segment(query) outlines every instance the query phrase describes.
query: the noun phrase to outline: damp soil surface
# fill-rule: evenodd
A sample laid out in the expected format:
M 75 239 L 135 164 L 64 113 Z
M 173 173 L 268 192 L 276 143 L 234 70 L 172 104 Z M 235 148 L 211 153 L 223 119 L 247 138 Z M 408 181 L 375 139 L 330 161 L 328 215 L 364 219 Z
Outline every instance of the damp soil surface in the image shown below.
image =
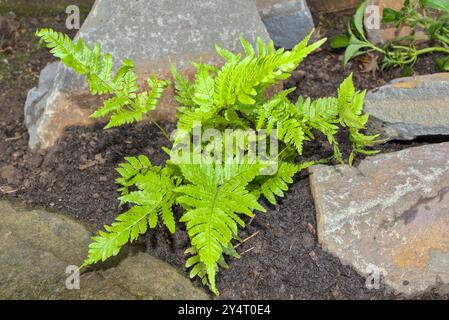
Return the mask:
M 118 206 L 115 168 L 127 156 L 145 154 L 156 164 L 163 164 L 166 158 L 160 148 L 167 145 L 164 137 L 151 125 L 130 126 L 104 131 L 101 125 L 68 128 L 55 147 L 45 152 L 31 153 L 27 147 L 28 136 L 23 121 L 23 107 L 28 90 L 37 84 L 39 71 L 53 59 L 45 50 L 36 49 L 37 41 L 32 37 L 36 28 L 49 26 L 64 31 L 64 11 L 50 5 L 61 1 L 34 1 L 36 11 L 30 12 L 14 5 L 21 1 L 8 1 L 0 6 L 0 109 L 2 115 L 0 122 L 0 197 L 22 199 L 27 205 L 62 210 L 99 228 L 111 222 L 123 209 Z M 342 265 L 338 259 L 322 250 L 317 241 L 315 210 L 306 173 L 302 173 L 276 207 L 263 203 L 268 209 L 267 213 L 257 215 L 240 234 L 241 239 L 248 239 L 237 249 L 242 259 L 230 261 L 230 268 L 221 272 L 217 280 L 222 299 L 404 299 L 383 286 L 378 290 L 366 290 L 365 280 L 350 267 Z M 399 70 L 363 72 L 363 61 L 353 61 L 344 69 L 341 64 L 342 52 L 324 47 L 321 51 L 307 58 L 286 85 L 299 87 L 292 95 L 293 100 L 299 95 L 315 97 L 334 95 L 343 78 L 352 72 L 358 89 L 371 89 L 401 75 Z M 178 232 L 171 236 L 165 230 L 153 232 L 140 239 L 150 253 L 184 270 L 184 251 L 189 243 L 183 225 L 178 225 Z M 322 137 L 305 148 L 304 159 L 315 159 L 328 156 L 332 151 Z M 319 29 L 323 35 L 330 35 L 343 26 L 345 17 L 317 17 Z M 432 142 L 420 140 L 405 143 L 391 142 L 379 147 L 384 153 Z M 436 72 L 431 55 L 420 60 L 416 67 L 416 74 Z M 449 299 L 449 294 L 436 288 L 412 298 L 421 299 Z M 346 153 L 350 149 L 344 132 L 339 139 Z M 94 1 L 78 1 L 80 5 L 88 8 Z M 168 132 L 174 129 L 173 124 L 162 124 Z M 39 4 L 48 6 L 46 10 L 37 10 Z

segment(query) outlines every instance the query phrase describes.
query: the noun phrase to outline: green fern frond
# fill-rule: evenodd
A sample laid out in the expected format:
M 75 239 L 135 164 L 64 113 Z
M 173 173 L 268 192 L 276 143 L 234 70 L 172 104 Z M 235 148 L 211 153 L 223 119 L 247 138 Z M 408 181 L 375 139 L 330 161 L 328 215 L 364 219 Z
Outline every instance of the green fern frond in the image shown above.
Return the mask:
M 135 178 L 140 175 L 144 175 L 150 170 L 154 170 L 158 167 L 153 167 L 150 160 L 145 155 L 141 155 L 137 157 L 125 157 L 126 162 L 119 165 L 119 166 L 116 170 L 120 175 L 120 177 L 116 179 L 116 183 L 122 186 L 119 190 L 122 195 L 129 194 L 129 187 L 133 186 L 136 182 Z
M 253 216 L 252 210 L 266 211 L 257 201 L 257 198 L 248 191 L 245 187 L 259 174 L 260 166 L 255 164 L 241 165 L 236 164 L 212 165 L 202 164 L 198 165 L 188 164 L 180 166 L 188 184 L 178 187 L 175 191 L 181 194 L 176 201 L 187 210 L 180 220 L 186 224 L 191 243 L 197 250 L 200 262 L 204 263 L 210 287 L 213 292 L 218 294 L 215 283 L 215 275 L 217 271 L 217 264 L 223 253 L 223 247 L 229 247 L 231 241 L 237 234 L 237 225 L 245 226 L 238 214 Z
M 194 86 L 194 91 L 193 100 L 197 106 L 201 109 L 202 112 L 210 112 L 214 105 L 213 97 L 214 93 L 214 87 L 215 83 L 213 78 L 205 64 L 200 63 L 197 70 Z
M 105 226 L 106 232 L 100 231 L 98 235 L 92 238 L 92 243 L 89 245 L 88 256 L 83 263 L 81 267 L 85 267 L 89 265 L 94 264 L 100 261 L 104 261 L 109 258 L 118 254 L 122 246 L 124 246 L 127 242 L 136 240 L 139 235 L 143 234 L 147 231 L 148 221 L 148 217 L 153 208 L 150 206 L 134 206 L 128 211 L 118 216 L 115 222 L 110 226 Z
M 325 135 L 328 141 L 334 147 L 334 156 L 337 161 L 343 162 L 340 149 L 339 149 L 337 140 L 335 138 L 339 128 L 336 124 L 339 122 L 338 117 L 338 99 L 330 97 L 326 98 L 321 98 L 313 101 L 309 98 L 305 100 L 301 97 L 295 105 L 300 115 L 304 116 L 304 121 L 312 128 L 319 131 Z M 312 140 L 314 138 L 313 134 L 309 130 L 309 136 Z
M 356 154 L 359 153 L 370 155 L 375 154 L 379 151 L 373 150 L 366 150 L 366 148 L 384 142 L 376 139 L 380 136 L 378 135 L 369 136 L 359 132 L 366 127 L 369 116 L 368 114 L 363 114 L 364 102 L 366 91 L 356 92 L 353 84 L 352 74 L 346 78 L 341 85 L 338 91 L 338 101 L 340 124 L 349 128 L 349 138 L 352 143 L 353 149 L 349 158 L 349 163 L 352 164 Z
M 199 277 L 203 285 L 206 285 L 213 291 L 208 280 L 206 265 L 202 261 L 201 263 L 200 257 L 196 248 L 194 247 L 190 247 L 184 252 L 190 256 L 186 261 L 185 267 L 188 269 L 191 268 L 189 275 L 190 279 L 191 278 Z M 223 254 L 220 258 L 217 263 L 218 267 L 225 269 L 230 268 L 226 261 L 224 256 L 226 255 L 232 257 L 236 259 L 240 259 L 240 255 L 236 251 L 232 244 L 227 247 L 223 247 Z
M 228 105 L 235 105 L 235 96 L 231 93 L 234 89 L 230 83 L 235 75 L 235 70 L 240 61 L 240 56 L 236 56 L 231 53 L 227 57 L 227 61 L 223 67 L 219 70 L 217 75 L 215 79 L 214 96 L 214 101 L 217 107 L 222 108 Z M 222 52 L 219 50 L 225 50 L 217 47 L 217 52 Z
M 369 116 L 368 114 L 361 115 L 363 108 L 363 104 L 364 100 L 365 92 L 356 92 L 352 79 L 352 74 L 351 74 L 343 81 L 338 90 L 338 102 L 340 122 L 343 126 L 346 126 L 350 128 L 360 129 L 364 128 Z
M 113 93 L 114 89 L 112 81 L 112 55 L 106 54 L 101 58 L 101 49 L 100 45 L 96 44 L 93 50 L 80 39 L 76 44 L 65 34 L 57 32 L 51 29 L 41 29 L 36 31 L 36 36 L 41 38 L 54 56 L 60 59 L 66 65 L 71 68 L 76 72 L 82 75 L 86 75 L 92 94 L 98 94 Z
M 243 58 L 216 45 L 217 52 L 226 59 L 226 63 L 216 72 L 210 73 L 210 69 L 199 63 L 194 86 L 195 90 L 193 101 L 198 108 L 182 114 L 179 118 L 179 129 L 190 131 L 194 122 L 206 122 L 224 108 L 239 106 L 239 109 L 243 109 L 243 105 L 247 105 L 249 113 L 256 113 L 256 104 L 266 89 L 278 80 L 289 78 L 290 74 L 305 57 L 321 45 L 325 39 L 308 46 L 309 36 L 291 51 L 286 51 L 282 49 L 275 50 L 272 41 L 267 45 L 263 44 L 262 40 L 258 39 L 258 54 L 248 41 L 241 39 L 242 46 L 245 52 L 245 57 Z M 185 85 L 182 79 L 180 86 Z
M 338 100 L 332 97 L 320 98 L 313 101 L 309 98 L 305 100 L 301 97 L 300 97 L 295 105 L 298 110 L 302 115 L 308 119 L 321 121 L 323 119 L 335 119 L 338 115 Z
M 349 138 L 352 143 L 353 149 L 349 158 L 349 164 L 352 165 L 355 157 L 357 153 L 368 155 L 373 155 L 378 153 L 381 151 L 375 150 L 367 150 L 366 147 L 371 147 L 377 144 L 385 142 L 385 140 L 377 140 L 380 135 L 366 135 L 362 133 L 357 129 L 350 128 Z
M 294 145 L 299 155 L 302 155 L 303 149 L 303 145 L 304 141 L 310 140 L 306 135 L 304 124 L 296 119 L 292 118 L 278 124 L 278 138 L 283 142 L 288 145 Z
M 266 102 L 258 109 L 258 117 L 256 127 L 257 130 L 261 130 L 263 128 L 267 128 L 268 133 L 270 133 L 270 129 L 274 127 L 275 124 L 283 119 L 288 119 L 290 111 L 289 110 L 291 102 L 288 100 L 287 95 L 294 91 L 295 87 L 290 89 L 281 91 L 272 97 Z
M 51 29 L 40 29 L 36 33 L 51 51 L 50 51 L 55 57 L 60 58 L 63 63 L 81 75 L 86 75 L 86 79 L 88 83 L 91 94 L 95 95 L 100 94 L 114 94 L 114 96 L 104 102 L 103 106 L 91 115 L 92 118 L 97 118 L 110 116 L 110 120 L 105 129 L 131 123 L 142 120 L 144 114 L 155 109 L 165 88 L 169 85 L 169 81 L 159 80 L 153 77 L 148 80 L 151 90 L 137 94 L 137 76 L 134 71 L 134 65 L 131 60 L 125 59 L 122 66 L 118 70 L 114 76 L 112 75 L 113 65 L 111 54 L 103 54 L 99 44 L 95 44 L 93 49 L 80 39 L 75 43 L 66 35 L 55 31 Z
M 183 112 L 186 107 L 189 108 L 194 107 L 193 97 L 194 95 L 194 90 L 193 86 L 188 79 L 181 74 L 176 68 L 174 64 L 170 64 L 170 69 L 173 77 L 175 81 L 175 88 L 176 94 L 175 99 L 182 107 L 177 110 Z
M 120 178 L 119 182 L 125 181 L 126 190 L 122 192 L 122 196 L 118 198 L 120 201 L 121 205 L 128 203 L 143 206 L 149 206 L 153 200 L 161 196 L 161 198 L 150 214 L 150 228 L 156 227 L 159 215 L 163 222 L 170 232 L 174 233 L 175 229 L 175 225 L 172 208 L 176 199 L 176 195 L 173 190 L 179 185 L 180 181 L 178 178 L 173 176 L 172 172 L 168 167 L 162 168 L 154 166 L 148 166 L 146 161 L 142 162 L 143 158 L 140 159 L 136 158 L 127 158 L 129 163 L 122 164 L 120 171 L 125 171 L 126 167 L 129 171 L 125 172 L 126 178 Z M 128 192 L 130 185 L 134 186 L 138 191 Z
M 121 105 L 120 108 L 114 109 L 111 113 L 110 121 L 105 128 L 106 129 L 136 122 L 142 121 L 144 115 L 147 115 L 150 110 L 155 110 L 161 98 L 164 91 L 168 86 L 169 82 L 164 80 L 160 80 L 155 77 L 151 77 L 147 81 L 151 89 L 147 92 L 139 93 L 135 99 L 128 98 L 125 104 Z M 96 117 L 96 113 L 91 117 Z
M 284 192 L 288 190 L 288 184 L 291 184 L 293 181 L 293 177 L 299 170 L 298 166 L 292 163 L 283 162 L 279 163 L 277 173 L 273 176 L 269 176 L 261 177 L 263 182 L 256 189 L 258 194 L 262 194 L 271 204 L 277 204 L 276 200 L 276 196 L 282 197 L 284 196 Z
M 259 197 L 262 195 L 272 204 L 275 205 L 277 204 L 276 197 L 284 197 L 284 192 L 288 191 L 288 185 L 293 183 L 293 178 L 296 174 L 305 169 L 316 164 L 320 163 L 324 163 L 328 162 L 328 159 L 324 159 L 319 161 L 311 161 L 299 163 L 292 163 L 281 161 L 278 164 L 278 169 L 275 175 L 269 176 L 261 176 L 257 177 L 251 187 L 252 193 Z
M 91 245 L 89 247 L 88 256 L 82 266 L 93 264 L 99 261 L 103 261 L 112 256 L 117 255 L 122 246 L 137 239 L 139 235 L 144 234 L 148 227 L 155 228 L 157 225 L 159 217 L 172 234 L 175 232 L 175 221 L 172 209 L 176 199 L 175 189 L 180 183 L 179 179 L 173 178 L 171 171 L 167 168 L 153 167 L 147 157 L 143 156 L 126 158 L 127 162 L 120 165 L 117 170 L 121 176 L 116 181 L 123 186 L 121 189 L 122 195 L 119 199 L 121 204 L 132 204 L 131 209 L 117 217 L 115 222 L 108 226 L 104 226 L 105 231 L 100 231 L 98 235 L 93 237 Z M 135 187 L 137 191 L 128 192 L 131 186 Z

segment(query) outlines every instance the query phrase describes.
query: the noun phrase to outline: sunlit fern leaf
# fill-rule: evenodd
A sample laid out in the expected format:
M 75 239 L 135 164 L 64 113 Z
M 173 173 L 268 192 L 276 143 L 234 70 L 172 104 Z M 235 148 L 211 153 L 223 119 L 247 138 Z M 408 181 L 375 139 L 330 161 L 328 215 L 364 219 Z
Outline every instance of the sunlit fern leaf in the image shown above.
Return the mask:
M 312 161 L 297 163 L 292 163 L 280 161 L 278 165 L 278 169 L 276 174 L 272 175 L 262 176 L 257 177 L 251 187 L 252 193 L 259 197 L 262 194 L 271 204 L 275 205 L 277 204 L 276 197 L 284 197 L 284 192 L 288 191 L 288 185 L 293 183 L 293 177 L 299 172 L 309 167 L 319 163 L 324 163 L 328 161 L 327 158 L 319 161 Z
M 204 123 L 219 113 L 223 109 L 247 106 L 246 116 L 252 118 L 252 113 L 256 114 L 256 104 L 263 96 L 266 88 L 274 84 L 277 80 L 286 79 L 302 60 L 306 56 L 321 45 L 325 41 L 319 41 L 309 46 L 307 44 L 310 38 L 308 37 L 292 50 L 292 52 L 281 49 L 275 50 L 272 41 L 265 45 L 259 38 L 257 44 L 258 54 L 248 41 L 241 39 L 242 46 L 246 54 L 242 57 L 220 47 L 216 46 L 218 54 L 225 58 L 226 62 L 221 68 L 212 70 L 208 65 L 197 64 L 197 72 L 194 85 L 193 102 L 198 108 L 183 110 L 179 118 L 178 129 L 191 131 L 195 122 Z M 180 87 L 186 83 L 181 79 Z M 182 92 L 186 92 L 185 88 Z
M 258 186 L 257 191 L 261 193 L 271 204 L 277 204 L 276 196 L 280 197 L 284 197 L 284 192 L 288 190 L 288 184 L 291 184 L 293 181 L 293 177 L 298 171 L 298 166 L 292 163 L 281 162 L 278 166 L 278 172 L 273 176 L 265 176 L 261 177 L 263 182 Z
M 158 167 L 153 167 L 150 160 L 144 155 L 141 155 L 137 157 L 125 157 L 126 162 L 120 164 L 116 170 L 121 176 L 115 180 L 117 184 L 122 185 L 119 190 L 123 196 L 129 193 L 129 187 L 133 186 L 136 182 L 136 178 L 137 176 L 146 174 L 149 170 L 154 170 Z
M 95 44 L 93 49 L 80 39 L 75 43 L 66 35 L 55 31 L 51 29 L 41 29 L 36 32 L 36 36 L 40 37 L 46 44 L 47 47 L 51 48 L 51 52 L 55 57 L 60 58 L 63 63 L 78 73 L 86 76 L 91 94 L 114 94 L 114 96 L 104 102 L 103 106 L 91 115 L 92 118 L 98 118 L 106 116 L 110 116 L 109 122 L 105 128 L 115 127 L 143 120 L 143 115 L 155 109 L 165 88 L 169 85 L 169 81 L 159 80 L 154 77 L 150 78 L 148 82 L 151 88 L 149 92 L 136 93 L 138 89 L 137 82 L 137 76 L 134 71 L 134 65 L 132 61 L 128 59 L 124 60 L 123 64 L 113 77 L 113 63 L 111 55 L 106 53 L 104 55 L 99 44 Z
M 60 59 L 66 65 L 71 68 L 76 72 L 82 75 L 86 75 L 92 94 L 112 93 L 115 90 L 111 84 L 112 58 L 109 54 L 105 54 L 101 59 L 101 48 L 98 44 L 94 46 L 93 50 L 85 43 L 80 38 L 76 44 L 65 34 L 57 32 L 51 29 L 41 29 L 36 32 L 36 36 L 40 37 L 46 44 L 47 48 L 51 48 L 50 52 L 56 57 Z
M 129 204 L 133 205 L 130 210 L 118 216 L 115 221 L 109 226 L 104 227 L 105 231 L 100 231 L 98 235 L 93 237 L 93 241 L 89 248 L 88 256 L 82 266 L 86 266 L 106 259 L 117 254 L 122 246 L 137 239 L 139 235 L 144 234 L 147 230 L 148 226 L 155 229 L 159 216 L 171 233 L 175 233 L 175 222 L 172 210 L 176 197 L 174 189 L 178 186 L 180 181 L 172 177 L 171 172 L 168 168 L 163 168 L 152 166 L 148 159 L 144 155 L 137 158 L 133 157 L 127 158 L 127 163 L 122 164 L 117 170 L 122 176 L 116 181 L 123 185 L 122 196 L 118 198 L 122 204 Z M 138 190 L 129 192 L 128 189 L 133 185 Z
M 322 98 L 317 99 L 312 101 L 310 98 L 304 99 L 300 97 L 295 105 L 299 112 L 307 118 L 311 120 L 318 119 L 318 120 L 325 119 L 335 119 L 338 115 L 338 100 L 332 97 Z
M 294 91 L 293 87 L 292 89 L 284 90 L 278 93 L 272 97 L 259 108 L 258 113 L 258 117 L 256 126 L 257 130 L 260 130 L 267 127 L 271 128 L 276 123 L 280 121 L 280 117 L 284 118 L 288 117 L 288 112 L 286 104 L 290 103 L 287 98 L 288 94 Z M 277 116 L 279 114 L 275 111 L 279 108 L 281 117 Z M 268 122 L 268 126 L 264 126 L 267 124 Z
M 217 264 L 223 254 L 223 247 L 228 247 L 230 242 L 237 233 L 237 225 L 244 226 L 244 221 L 239 217 L 240 213 L 251 217 L 253 210 L 266 211 L 257 201 L 257 198 L 246 189 L 246 185 L 250 182 L 259 174 L 260 166 L 255 164 L 240 165 L 236 164 L 213 165 L 203 164 L 198 165 L 192 164 L 180 165 L 185 178 L 190 182 L 188 184 L 178 187 L 175 191 L 181 194 L 176 201 L 187 210 L 180 220 L 186 224 L 191 243 L 197 250 L 200 262 L 204 263 L 210 287 L 213 292 L 218 294 L 215 283 L 215 276 L 217 269 Z
M 304 126 L 303 122 L 298 121 L 297 119 L 291 118 L 278 124 L 278 132 L 277 130 L 279 140 L 280 140 L 287 144 L 295 146 L 296 149 L 299 155 L 302 155 L 303 149 L 303 145 L 304 141 L 310 140 L 306 135 Z
M 215 80 L 214 97 L 214 102 L 219 108 L 223 107 L 227 105 L 233 105 L 235 102 L 235 98 L 231 92 L 233 89 L 230 84 L 230 80 L 233 75 L 235 67 L 239 62 L 239 57 L 234 55 L 229 56 L 228 60 L 223 67 L 219 70 L 217 75 L 214 80 Z
M 366 135 L 362 133 L 357 129 L 350 128 L 349 138 L 353 145 L 353 149 L 350 155 L 349 160 L 349 164 L 352 165 L 355 157 L 357 153 L 368 155 L 374 155 L 380 152 L 377 150 L 367 150 L 366 147 L 371 147 L 377 144 L 384 142 L 384 140 L 378 140 L 379 135 Z
M 343 81 L 338 90 L 338 99 L 339 109 L 340 123 L 348 127 L 358 129 L 362 129 L 365 125 L 367 121 L 369 116 L 368 114 L 360 115 L 365 93 L 357 93 L 354 86 L 352 79 L 352 74 Z
M 225 59 L 227 61 L 232 60 L 237 58 L 238 60 L 240 55 L 237 55 L 228 50 L 224 48 L 223 48 L 217 44 L 215 46 L 215 50 L 216 50 L 218 55 Z
M 128 98 L 126 97 L 113 97 L 109 99 L 108 99 L 103 102 L 103 106 L 97 109 L 94 113 L 90 115 L 90 117 L 95 119 L 104 117 L 110 114 L 113 114 L 117 112 L 122 108 L 129 103 Z
M 161 217 L 164 224 L 172 233 L 175 231 L 175 223 L 172 208 L 176 199 L 176 195 L 173 191 L 175 187 L 179 185 L 180 180 L 172 175 L 172 171 L 167 167 L 163 168 L 155 167 L 151 167 L 148 169 L 140 169 L 138 173 L 127 183 L 132 182 L 137 191 L 130 192 L 118 197 L 122 204 L 126 203 L 130 203 L 138 205 L 148 205 L 147 201 L 154 198 L 158 195 L 162 195 L 161 201 L 154 211 L 153 215 L 150 216 L 151 220 L 150 225 L 153 229 L 156 225 L 157 221 L 157 217 Z M 136 163 L 134 167 L 138 167 Z
M 178 111 L 182 112 L 184 108 L 189 107 L 193 107 L 194 105 L 193 98 L 194 94 L 194 90 L 193 86 L 188 79 L 181 74 L 176 68 L 174 64 L 170 64 L 171 73 L 175 81 L 175 88 L 176 94 L 175 98 L 177 102 L 181 105 Z
M 186 261 L 185 267 L 191 269 L 189 274 L 190 278 L 198 277 L 204 285 L 206 285 L 212 290 L 208 280 L 206 265 L 201 261 L 196 248 L 194 247 L 189 247 L 185 252 L 185 254 L 190 256 Z M 240 259 L 240 256 L 237 252 L 231 243 L 228 247 L 222 247 L 223 253 L 217 263 L 217 270 L 220 268 L 226 269 L 230 267 L 229 266 L 225 259 L 225 255 L 236 259 Z
M 204 112 L 209 112 L 213 107 L 213 103 L 214 87 L 215 83 L 213 78 L 205 64 L 199 64 L 195 79 L 193 100 L 198 107 Z
M 255 51 L 253 47 L 250 42 L 245 39 L 242 37 L 240 37 L 240 42 L 244 50 L 246 56 L 254 57 L 255 55 Z
M 148 223 L 147 220 L 150 213 L 153 208 L 152 206 L 134 206 L 128 211 L 118 216 L 113 224 L 109 226 L 105 226 L 105 231 L 100 231 L 98 235 L 92 238 L 92 243 L 89 245 L 88 256 L 81 267 L 84 267 L 107 259 L 118 254 L 122 246 L 128 242 L 137 239 L 138 235 L 146 232 Z
M 109 122 L 104 129 L 106 129 L 136 122 L 142 121 L 144 115 L 148 114 L 149 111 L 156 109 L 164 91 L 169 86 L 169 82 L 164 80 L 160 80 L 155 77 L 151 77 L 148 81 L 148 83 L 151 87 L 150 91 L 140 93 L 133 99 L 128 99 L 126 104 L 117 110 L 113 110 Z

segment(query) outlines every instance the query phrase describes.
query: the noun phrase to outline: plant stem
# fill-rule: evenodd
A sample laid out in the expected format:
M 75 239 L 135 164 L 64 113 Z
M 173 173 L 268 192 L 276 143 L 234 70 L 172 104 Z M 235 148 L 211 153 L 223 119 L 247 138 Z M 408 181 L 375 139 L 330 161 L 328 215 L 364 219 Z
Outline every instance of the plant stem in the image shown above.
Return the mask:
M 442 42 L 444 42 L 444 43 L 449 45 L 449 38 L 443 35 L 438 34 L 437 33 L 436 38 Z
M 426 48 L 416 51 L 416 55 L 419 55 L 432 52 L 441 52 L 449 54 L 449 49 L 448 49 L 441 47 L 428 47 L 430 48 Z
M 172 144 L 173 144 L 173 142 L 170 138 L 166 131 L 148 114 L 145 114 L 150 121 L 157 127 L 168 141 Z
M 368 46 L 373 50 L 378 52 L 384 55 L 385 55 L 386 52 L 384 52 L 386 51 L 376 46 L 369 42 L 366 43 L 370 45 Z

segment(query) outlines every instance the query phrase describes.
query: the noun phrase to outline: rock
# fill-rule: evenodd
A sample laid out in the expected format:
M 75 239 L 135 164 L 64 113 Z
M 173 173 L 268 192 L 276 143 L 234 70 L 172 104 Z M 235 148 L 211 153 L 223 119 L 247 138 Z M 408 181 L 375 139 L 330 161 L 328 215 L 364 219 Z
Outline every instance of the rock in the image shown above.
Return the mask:
M 399 11 L 403 6 L 405 0 L 368 0 L 367 5 L 367 9 L 365 12 L 364 24 L 368 40 L 375 44 L 382 45 L 389 41 L 399 37 L 409 36 L 412 32 L 412 30 L 409 26 L 404 26 L 398 29 L 392 24 L 386 24 L 382 23 L 383 10 L 386 8 L 390 8 L 394 10 Z M 428 40 L 427 36 L 422 30 L 418 30 L 416 37 L 418 42 Z
M 208 295 L 202 290 L 194 287 L 191 282 L 171 266 L 147 254 L 132 248 L 124 252 L 115 258 L 90 271 L 82 272 L 80 276 L 80 289 L 68 290 L 65 282 L 70 274 L 65 272 L 68 265 L 80 265 L 85 255 L 92 234 L 86 226 L 65 215 L 41 210 L 27 210 L 16 204 L 12 204 L 6 201 L 0 201 L 0 267 L 0 299 L 207 299 Z
M 15 182 L 16 170 L 13 165 L 8 165 L 0 167 L 0 177 L 6 180 L 8 184 L 11 184 Z
M 202 61 L 218 64 L 223 62 L 217 56 L 214 48 L 217 43 L 233 52 L 241 50 L 239 37 L 243 36 L 255 45 L 257 36 L 268 42 L 269 37 L 257 11 L 254 0 L 231 0 L 227 1 L 213 0 L 154 0 L 150 1 L 138 0 L 131 1 L 119 0 L 97 0 L 80 30 L 79 34 L 88 43 L 99 42 L 105 51 L 113 55 L 116 69 L 124 58 L 128 57 L 136 63 L 136 71 L 142 84 L 149 75 L 156 74 L 165 78 L 170 75 L 168 62 L 170 58 L 180 71 L 191 77 L 195 73 L 190 61 Z M 29 146 L 34 149 L 51 147 L 62 133 L 64 128 L 71 125 L 86 125 L 93 122 L 87 116 L 102 103 L 97 97 L 91 97 L 88 93 L 85 81 L 60 63 L 55 70 L 51 67 L 45 71 L 41 78 L 49 77 L 54 80 L 47 86 L 42 79 L 43 85 L 34 89 L 26 103 L 25 121 L 30 134 Z M 176 104 L 172 89 L 167 92 L 158 109 L 153 115 L 156 119 L 174 121 Z M 40 100 L 35 97 L 44 94 Z
M 41 137 L 40 136 L 41 130 L 46 123 L 51 115 L 47 114 L 45 108 L 50 94 L 51 94 L 52 87 L 56 77 L 59 64 L 58 62 L 54 62 L 47 65 L 41 72 L 38 86 L 31 89 L 28 93 L 24 108 L 25 120 L 25 124 L 28 130 L 29 136 L 29 146 L 35 146 L 39 145 Z
M 271 38 L 276 46 L 291 49 L 311 32 L 314 27 L 314 23 L 309 9 L 305 0 L 256 0 L 256 4 L 263 21 L 268 31 Z
M 397 152 L 370 157 L 362 161 L 358 168 L 346 166 L 316 166 L 311 169 L 311 188 L 317 212 L 318 239 L 324 249 L 338 257 L 345 264 L 351 265 L 362 274 L 373 274 L 377 272 L 384 277 L 385 283 L 401 293 L 409 294 L 421 292 L 432 286 L 443 283 L 449 283 L 449 207 L 449 143 L 442 143 L 407 149 Z
M 449 73 L 440 73 L 436 74 L 397 79 L 393 81 L 389 84 L 369 92 L 366 96 L 365 103 L 365 111 L 371 115 L 371 126 L 374 130 L 382 133 L 390 139 L 412 140 L 418 136 L 433 135 L 445 135 L 449 134 Z
M 332 13 L 336 12 L 349 10 L 354 9 L 359 5 L 360 5 L 360 0 L 341 0 L 337 1 L 333 0 L 311 0 L 313 1 L 308 1 L 310 7 L 314 12 L 325 13 Z

